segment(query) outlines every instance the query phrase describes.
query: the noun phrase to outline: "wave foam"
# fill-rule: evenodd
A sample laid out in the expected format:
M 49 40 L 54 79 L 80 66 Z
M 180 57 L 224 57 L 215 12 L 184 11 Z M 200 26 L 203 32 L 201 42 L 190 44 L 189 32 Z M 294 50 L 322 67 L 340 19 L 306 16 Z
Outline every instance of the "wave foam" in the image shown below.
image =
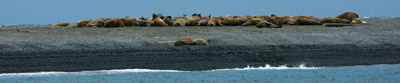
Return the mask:
M 318 69 L 321 67 L 307 67 L 303 64 L 301 64 L 297 67 L 288 67 L 284 65 L 277 67 L 272 67 L 268 64 L 267 64 L 263 67 L 252 67 L 248 66 L 244 68 L 240 68 L 228 69 L 222 69 L 210 70 L 213 71 L 219 71 L 234 70 L 278 70 L 293 69 Z
M 85 75 L 102 74 L 121 74 L 126 73 L 143 72 L 191 72 L 189 71 L 169 70 L 161 70 L 143 69 L 117 69 L 115 70 L 102 70 L 90 71 L 72 72 L 42 72 L 24 73 L 8 73 L 0 74 L 0 78 L 1 77 L 7 76 L 5 77 L 14 76 L 40 76 L 57 75 Z M 286 67 L 288 66 L 271 67 L 270 65 L 266 64 L 265 67 L 250 67 L 250 66 L 243 68 L 224 69 L 209 70 L 212 71 L 221 71 L 238 70 L 276 70 L 293 69 L 319 69 L 316 67 L 306 67 L 304 66 L 306 65 L 302 64 L 297 67 Z
M 142 72 L 184 72 L 186 71 L 170 70 L 159 70 L 143 69 L 118 69 L 114 70 L 103 70 L 89 71 L 73 72 L 40 72 L 24 73 L 8 73 L 0 74 L 0 77 L 7 76 L 40 76 L 57 75 L 85 75 L 102 74 L 121 74 L 125 73 Z

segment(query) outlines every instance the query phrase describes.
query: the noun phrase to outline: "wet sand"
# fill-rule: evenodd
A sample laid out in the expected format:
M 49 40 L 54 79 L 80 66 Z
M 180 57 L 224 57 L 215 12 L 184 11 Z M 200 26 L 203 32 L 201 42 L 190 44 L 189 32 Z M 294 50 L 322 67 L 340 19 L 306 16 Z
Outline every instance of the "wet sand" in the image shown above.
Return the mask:
M 72 71 L 95 70 L 122 69 L 132 68 L 149 69 L 196 70 L 205 70 L 227 68 L 233 68 L 251 66 L 264 66 L 268 64 L 275 66 L 285 65 L 290 66 L 296 66 L 300 64 L 305 64 L 306 66 L 327 67 L 361 65 L 386 64 L 396 64 L 400 63 L 400 18 L 372 18 L 368 19 L 362 19 L 369 23 L 355 26 L 335 27 L 323 27 L 322 25 L 312 26 L 283 26 L 283 28 L 262 28 L 238 26 L 206 27 L 141 27 L 109 28 L 69 28 L 63 27 L 51 28 L 39 25 L 37 26 L 28 25 L 24 26 L 0 26 L 0 73 L 25 72 L 52 71 Z M 209 41 L 210 46 L 187 46 L 177 47 L 172 44 L 155 44 L 156 41 L 163 41 L 176 40 L 183 37 L 202 38 Z

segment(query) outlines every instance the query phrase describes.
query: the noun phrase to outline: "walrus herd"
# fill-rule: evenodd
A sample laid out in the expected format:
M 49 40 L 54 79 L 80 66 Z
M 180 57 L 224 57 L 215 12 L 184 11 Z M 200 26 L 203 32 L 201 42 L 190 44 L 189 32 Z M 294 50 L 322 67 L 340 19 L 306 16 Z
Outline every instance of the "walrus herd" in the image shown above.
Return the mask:
M 187 16 L 185 13 L 183 16 L 177 17 L 165 16 L 161 14 L 152 14 L 152 17 L 144 18 L 145 17 L 136 18 L 128 17 L 130 16 L 119 18 L 101 18 L 93 20 L 90 19 L 78 21 L 74 23 L 61 23 L 49 25 L 49 27 L 107 27 L 105 28 L 112 27 L 121 27 L 144 26 L 148 26 L 146 27 L 153 26 L 255 26 L 259 28 L 280 28 L 284 25 L 325 25 L 327 28 L 331 25 L 335 26 L 337 25 L 341 26 L 342 25 L 347 26 L 345 25 L 361 24 L 363 23 L 359 18 L 358 14 L 351 12 L 345 12 L 335 17 L 331 17 L 319 18 L 312 16 L 278 16 L 274 14 L 267 16 L 236 16 L 220 17 L 222 16 L 214 17 L 210 16 L 212 15 L 207 16 L 203 16 L 200 14 L 194 14 L 191 16 Z

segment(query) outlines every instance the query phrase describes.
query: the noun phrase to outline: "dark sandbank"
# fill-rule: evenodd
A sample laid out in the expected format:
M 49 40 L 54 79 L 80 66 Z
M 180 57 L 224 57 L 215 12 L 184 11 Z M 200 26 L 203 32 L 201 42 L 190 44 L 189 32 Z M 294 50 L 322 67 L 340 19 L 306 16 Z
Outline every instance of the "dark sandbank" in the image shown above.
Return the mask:
M 290 66 L 297 66 L 304 63 L 307 66 L 326 67 L 381 64 L 396 64 L 400 63 L 400 18 L 369 18 L 363 20 L 367 21 L 367 24 L 353 26 L 337 27 L 323 27 L 322 25 L 310 26 L 283 26 L 283 28 L 262 28 L 238 26 L 231 27 L 227 26 L 219 27 L 142 27 L 110 28 L 65 28 L 61 27 L 53 28 L 49 28 L 45 26 L 4 26 L 0 27 L 0 73 L 27 72 L 52 71 L 73 71 L 96 70 L 121 69 L 133 68 L 148 69 L 198 70 L 205 70 L 227 68 L 233 68 L 251 66 L 264 66 L 268 64 L 275 66 L 285 65 Z M 201 38 L 209 41 L 210 46 L 185 46 L 177 47 L 172 44 L 155 44 L 156 41 L 163 41 L 176 40 L 183 37 Z

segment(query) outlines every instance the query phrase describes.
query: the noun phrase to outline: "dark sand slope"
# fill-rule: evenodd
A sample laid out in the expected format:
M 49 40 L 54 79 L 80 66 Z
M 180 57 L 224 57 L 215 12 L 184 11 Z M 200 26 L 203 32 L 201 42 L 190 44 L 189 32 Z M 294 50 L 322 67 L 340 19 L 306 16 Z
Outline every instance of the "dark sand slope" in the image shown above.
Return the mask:
M 323 66 L 325 67 L 334 66 L 369 65 L 376 64 L 396 64 L 400 63 L 400 18 L 370 18 L 365 20 L 370 23 L 364 25 L 340 27 L 304 26 L 283 26 L 283 28 L 268 28 L 244 27 L 240 26 L 232 27 L 227 26 L 221 27 L 137 27 L 115 28 L 50 28 L 34 26 L 7 26 L 0 27 L 0 73 L 21 72 L 56 71 L 72 71 L 95 70 L 120 69 L 133 68 L 154 69 L 195 70 L 205 70 L 225 68 L 231 68 L 251 66 L 264 66 L 268 64 L 275 66 L 283 65 L 294 66 L 301 64 L 306 64 L 306 66 Z M 183 37 L 200 38 L 208 40 L 210 44 L 209 46 L 188 46 L 176 47 L 171 44 L 155 44 L 156 41 L 161 41 L 176 40 Z

